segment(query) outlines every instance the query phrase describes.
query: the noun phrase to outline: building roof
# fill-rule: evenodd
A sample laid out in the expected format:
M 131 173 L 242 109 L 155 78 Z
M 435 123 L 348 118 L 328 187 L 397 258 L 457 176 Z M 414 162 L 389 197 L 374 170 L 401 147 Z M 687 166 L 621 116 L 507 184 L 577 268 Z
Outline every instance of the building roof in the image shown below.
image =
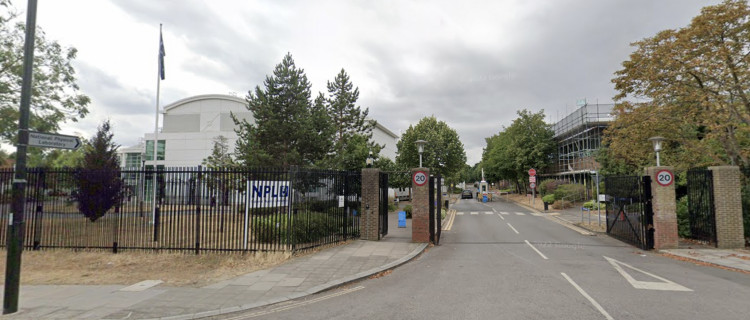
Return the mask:
M 176 101 L 170 104 L 163 107 L 163 113 L 166 113 L 170 110 L 189 103 L 197 101 L 206 100 L 227 100 L 244 104 L 248 102 L 246 100 L 235 96 L 223 94 L 207 94 L 203 95 L 199 95 L 193 96 Z

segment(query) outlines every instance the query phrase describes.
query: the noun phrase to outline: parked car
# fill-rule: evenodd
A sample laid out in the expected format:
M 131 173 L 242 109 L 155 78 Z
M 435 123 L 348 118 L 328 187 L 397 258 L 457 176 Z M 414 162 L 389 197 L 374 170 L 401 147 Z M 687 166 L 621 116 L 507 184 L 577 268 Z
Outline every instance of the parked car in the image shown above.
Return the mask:
M 473 194 L 471 190 L 465 189 L 467 190 L 463 190 L 462 193 L 461 198 L 464 199 L 471 199 L 473 198 Z

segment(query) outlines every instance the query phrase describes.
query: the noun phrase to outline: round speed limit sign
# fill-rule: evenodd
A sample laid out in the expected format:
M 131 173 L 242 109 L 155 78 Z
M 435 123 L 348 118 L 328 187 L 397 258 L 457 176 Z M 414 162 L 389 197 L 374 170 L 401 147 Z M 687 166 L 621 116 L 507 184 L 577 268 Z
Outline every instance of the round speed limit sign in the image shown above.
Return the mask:
M 668 170 L 661 170 L 657 173 L 656 177 L 657 183 L 661 186 L 667 186 L 671 185 L 674 181 L 674 177 L 672 172 Z
M 427 180 L 427 176 L 425 172 L 421 171 L 417 171 L 413 176 L 413 182 L 418 186 L 422 186 L 426 184 Z

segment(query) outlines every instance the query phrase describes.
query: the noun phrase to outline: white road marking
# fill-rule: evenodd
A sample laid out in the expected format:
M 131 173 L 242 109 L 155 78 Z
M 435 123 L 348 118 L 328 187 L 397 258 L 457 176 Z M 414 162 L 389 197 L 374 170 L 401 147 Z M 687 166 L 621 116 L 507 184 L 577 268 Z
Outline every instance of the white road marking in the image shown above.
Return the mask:
M 508 215 L 511 213 L 507 212 L 501 212 L 502 215 Z
M 690 289 L 666 279 L 650 273 L 627 264 L 605 256 L 602 256 L 634 287 L 634 288 L 639 289 L 653 290 L 672 291 L 694 291 Z M 654 278 L 661 280 L 661 282 L 643 281 L 636 280 L 621 267 L 624 266 L 633 270 L 647 275 Z
M 228 320 L 236 320 L 254 318 L 260 316 L 266 315 L 288 310 L 318 302 L 339 296 L 354 292 L 365 288 L 362 286 L 358 286 L 353 288 L 344 290 L 327 295 L 317 298 L 287 305 L 272 309 L 239 316 L 227 319 Z
M 499 214 L 497 215 L 503 220 L 505 220 L 503 216 Z
M 566 274 L 561 272 L 561 273 L 566 280 L 572 285 L 588 300 L 589 300 L 600 313 L 605 316 L 606 319 L 610 320 L 614 320 L 614 318 L 604 310 L 602 306 L 597 302 L 589 295 L 579 286 Z
M 526 214 L 521 212 L 517 212 L 514 214 L 521 216 L 525 215 Z
M 457 212 L 457 215 L 464 215 L 464 212 Z
M 527 245 L 528 245 L 542 257 L 543 259 L 548 260 L 548 258 L 541 252 L 535 247 L 527 240 L 524 240 Z
M 469 214 L 474 215 L 478 215 L 478 212 L 472 212 Z
M 485 212 L 485 215 L 491 215 L 494 213 L 492 212 L 489 211 Z
M 533 212 L 529 213 L 534 216 L 542 216 L 544 215 L 539 213 Z
M 519 232 L 509 223 L 506 224 L 517 234 L 519 234 Z

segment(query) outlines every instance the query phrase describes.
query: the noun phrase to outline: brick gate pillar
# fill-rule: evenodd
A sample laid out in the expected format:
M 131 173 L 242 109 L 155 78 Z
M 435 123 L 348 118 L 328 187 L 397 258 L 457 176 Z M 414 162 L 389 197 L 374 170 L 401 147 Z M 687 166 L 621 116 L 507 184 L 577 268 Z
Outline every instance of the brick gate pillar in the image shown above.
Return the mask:
M 430 171 L 426 168 L 415 168 L 411 170 L 412 192 L 411 196 L 412 200 L 412 241 L 415 242 L 427 243 L 430 241 L 429 222 L 429 179 Z M 416 174 L 424 175 L 425 181 L 415 181 Z M 420 185 L 417 183 L 423 183 Z
M 360 227 L 361 239 L 366 240 L 371 240 L 375 241 L 379 240 L 379 226 L 380 184 L 380 170 L 376 168 L 368 168 L 366 169 L 362 169 L 362 198 L 361 207 L 362 215 L 360 218 Z
M 714 166 L 707 168 L 712 172 L 713 180 L 713 191 L 716 229 L 717 247 L 725 249 L 736 248 L 744 248 L 745 243 L 744 234 L 742 210 L 740 172 L 739 167 L 735 166 Z
M 654 236 L 654 249 L 670 249 L 678 247 L 678 229 L 676 213 L 676 198 L 674 180 L 674 168 L 669 166 L 661 166 L 659 167 L 649 167 L 645 168 L 646 175 L 651 176 L 652 207 L 654 215 L 653 222 L 655 231 Z M 671 182 L 667 181 L 662 181 L 659 183 L 657 176 L 660 172 L 665 170 L 671 172 Z

